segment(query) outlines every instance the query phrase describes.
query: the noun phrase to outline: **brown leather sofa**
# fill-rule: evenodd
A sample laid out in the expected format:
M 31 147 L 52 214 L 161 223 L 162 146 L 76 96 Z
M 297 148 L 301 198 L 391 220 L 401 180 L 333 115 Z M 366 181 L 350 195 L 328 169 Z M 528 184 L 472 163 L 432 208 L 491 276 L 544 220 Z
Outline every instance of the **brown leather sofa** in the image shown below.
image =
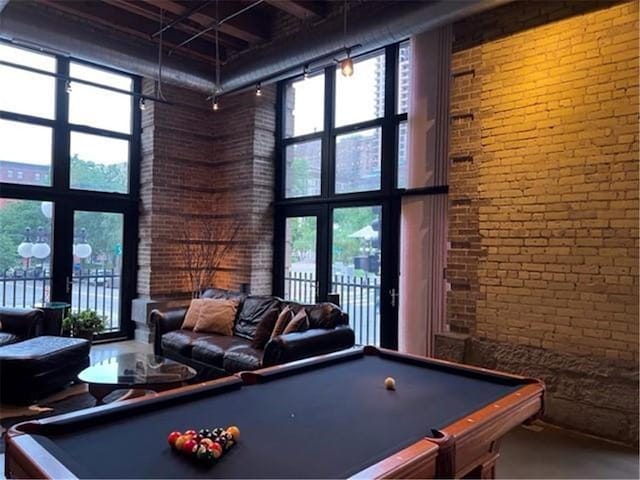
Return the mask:
M 234 323 L 233 336 L 228 336 L 180 329 L 188 308 L 174 309 L 162 312 L 157 310 L 151 311 L 150 322 L 154 329 L 154 349 L 155 353 L 191 366 L 210 377 L 226 375 L 245 370 L 252 370 L 353 347 L 355 341 L 354 332 L 348 325 L 348 315 L 335 305 L 330 303 L 323 303 L 312 305 L 302 305 L 286 301 L 274 296 L 247 296 L 242 293 L 218 289 L 208 289 L 200 297 L 205 298 L 238 298 L 240 302 Z M 266 313 L 276 306 L 280 309 L 289 304 L 295 313 L 305 307 L 309 321 L 309 329 L 299 332 L 280 335 L 268 341 L 263 350 L 252 347 L 252 340 L 258 325 Z
M 29 309 L 19 308 L 0 307 L 0 346 L 8 345 L 32 338 L 42 334 L 42 329 L 44 325 L 44 314 L 43 310 L 28 308 Z

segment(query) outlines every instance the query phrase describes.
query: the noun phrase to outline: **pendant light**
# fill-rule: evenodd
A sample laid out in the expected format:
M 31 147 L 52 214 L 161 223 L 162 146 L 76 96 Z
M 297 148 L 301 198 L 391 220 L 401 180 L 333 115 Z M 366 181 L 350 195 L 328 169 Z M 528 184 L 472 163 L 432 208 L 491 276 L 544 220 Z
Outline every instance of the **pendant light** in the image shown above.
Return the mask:
M 347 36 L 347 0 L 344 1 L 343 18 L 343 43 L 346 51 L 347 57 L 340 62 L 340 66 L 341 72 L 344 77 L 351 77 L 354 72 L 354 66 L 353 61 L 351 57 L 351 52 L 349 48 L 346 48 Z

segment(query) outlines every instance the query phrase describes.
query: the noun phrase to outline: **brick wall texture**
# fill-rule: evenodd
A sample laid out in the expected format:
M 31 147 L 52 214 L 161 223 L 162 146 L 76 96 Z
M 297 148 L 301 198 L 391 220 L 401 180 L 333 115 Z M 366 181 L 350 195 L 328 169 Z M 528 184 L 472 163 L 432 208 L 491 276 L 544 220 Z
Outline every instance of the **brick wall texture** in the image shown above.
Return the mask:
M 272 202 L 273 198 L 275 130 L 275 88 L 263 87 L 263 95 L 258 98 L 252 92 L 225 97 L 220 100 L 220 110 L 213 113 L 203 94 L 166 85 L 162 88 L 167 98 L 176 102 L 174 106 L 152 102 L 143 113 L 140 219 L 139 223 L 138 294 L 141 298 L 165 298 L 189 296 L 191 291 L 186 272 L 186 265 L 181 243 L 202 239 L 202 221 L 219 228 L 215 241 L 229 240 L 223 233 L 225 225 L 239 223 L 241 227 L 215 279 L 216 287 L 238 289 L 242 283 L 249 283 L 252 293 L 271 293 L 273 223 Z M 144 93 L 153 94 L 154 82 L 146 79 L 143 83 Z
M 453 332 L 468 333 L 487 346 L 473 361 L 522 373 L 542 376 L 549 386 L 548 413 L 552 419 L 588 430 L 598 429 L 605 420 L 620 422 L 603 434 L 637 442 L 638 432 L 637 368 L 638 358 L 638 3 L 586 2 L 517 2 L 455 24 L 452 64 L 450 206 L 448 277 L 452 287 L 448 295 L 448 322 Z M 590 376 L 593 382 L 563 384 L 564 378 Z M 591 428 L 580 424 L 579 415 L 596 417 Z M 519 355 L 543 364 L 538 366 L 517 360 Z M 607 374 L 592 368 L 593 363 L 602 365 Z M 600 389 L 610 389 L 610 395 L 594 393 Z M 528 351 L 549 353 L 528 355 Z

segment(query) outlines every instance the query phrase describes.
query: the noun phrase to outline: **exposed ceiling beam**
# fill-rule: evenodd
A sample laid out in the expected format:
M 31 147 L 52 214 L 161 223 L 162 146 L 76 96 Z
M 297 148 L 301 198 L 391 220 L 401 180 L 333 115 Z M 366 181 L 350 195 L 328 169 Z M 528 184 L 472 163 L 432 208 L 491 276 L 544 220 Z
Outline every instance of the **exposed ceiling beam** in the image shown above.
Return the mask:
M 41 4 L 48 5 L 60 11 L 75 15 L 100 25 L 108 27 L 113 30 L 117 30 L 128 34 L 143 40 L 150 41 L 149 35 L 139 30 L 128 27 L 120 23 L 115 23 L 102 16 L 95 15 L 82 11 L 77 10 L 78 4 L 62 2 L 55 2 L 52 0 L 40 0 Z M 177 48 L 177 45 L 170 42 L 164 41 L 165 46 L 171 48 L 176 48 L 176 51 L 191 58 L 209 63 L 215 62 L 212 56 L 200 53 L 192 49 L 184 48 Z
M 275 0 L 266 0 L 266 3 L 287 13 L 301 19 L 320 20 L 324 15 L 324 9 L 321 4 L 314 1 Z
M 0 14 L 2 11 L 6 6 L 9 2 L 11 0 L 0 0 Z
M 228 22 L 220 26 L 219 31 L 253 44 L 263 42 L 267 40 L 266 36 L 250 22 L 243 21 L 243 22 L 233 20 L 233 22 Z M 172 0 L 142 0 L 145 2 L 168 11 L 179 16 L 183 15 L 189 11 L 189 8 L 183 6 Z M 187 18 L 192 21 L 203 27 L 208 28 L 215 22 L 215 18 L 201 12 L 196 12 Z M 233 12 L 228 9 L 223 9 L 221 16 L 223 17 Z
M 159 7 L 155 12 L 141 6 L 140 3 L 129 2 L 122 0 L 103 0 L 103 2 L 151 20 L 159 22 Z M 243 41 L 225 36 L 220 36 L 220 43 L 228 46 L 236 50 L 244 50 L 248 44 Z M 189 34 L 193 34 L 198 33 L 199 29 L 183 22 L 172 27 Z M 213 34 L 209 33 L 202 36 L 212 42 L 213 42 L 215 38 Z

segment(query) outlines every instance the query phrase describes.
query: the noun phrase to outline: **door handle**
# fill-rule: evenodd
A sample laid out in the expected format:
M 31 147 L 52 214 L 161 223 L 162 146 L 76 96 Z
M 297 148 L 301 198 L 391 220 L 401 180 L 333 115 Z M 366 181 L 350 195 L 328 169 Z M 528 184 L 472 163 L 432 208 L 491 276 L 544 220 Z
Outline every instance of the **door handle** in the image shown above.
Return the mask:
M 391 305 L 392 307 L 396 307 L 396 300 L 398 296 L 399 298 L 399 293 L 397 292 L 395 288 L 393 288 L 389 290 L 389 294 L 391 298 Z
M 65 285 L 66 292 L 68 295 L 71 291 L 71 290 L 73 283 L 71 278 L 67 276 L 66 278 Z

